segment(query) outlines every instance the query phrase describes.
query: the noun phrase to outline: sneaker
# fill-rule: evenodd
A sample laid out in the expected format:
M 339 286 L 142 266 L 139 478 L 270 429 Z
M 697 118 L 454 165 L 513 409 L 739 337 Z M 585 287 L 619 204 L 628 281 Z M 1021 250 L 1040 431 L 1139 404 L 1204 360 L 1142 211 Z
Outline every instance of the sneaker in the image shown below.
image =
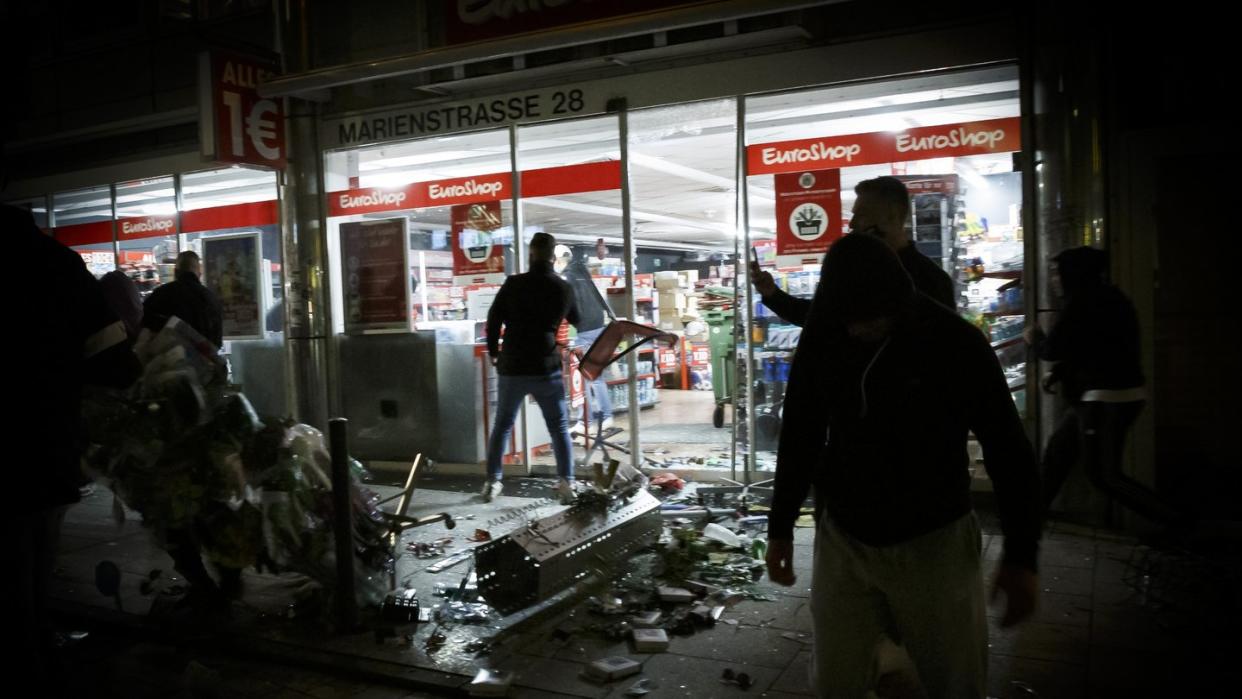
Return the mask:
M 503 492 L 503 483 L 499 480 L 488 479 L 481 490 L 481 494 L 485 502 L 491 502 Z
M 614 427 L 614 421 L 612 417 L 607 417 L 602 420 L 601 428 L 606 431 Z
M 581 421 L 577 421 L 570 426 L 568 430 L 571 435 L 582 435 L 585 430 L 585 424 Z
M 570 482 L 563 478 L 558 480 L 555 491 L 562 505 L 567 505 L 573 504 L 576 500 L 576 494 Z

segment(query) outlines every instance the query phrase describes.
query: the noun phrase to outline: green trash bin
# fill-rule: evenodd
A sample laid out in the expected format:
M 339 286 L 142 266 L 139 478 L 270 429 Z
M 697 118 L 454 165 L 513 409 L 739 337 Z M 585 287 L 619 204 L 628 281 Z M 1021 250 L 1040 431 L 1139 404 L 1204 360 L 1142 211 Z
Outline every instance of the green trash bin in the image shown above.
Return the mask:
M 709 329 L 709 343 L 712 371 L 712 384 L 716 405 L 713 414 L 713 425 L 718 428 L 724 427 L 724 405 L 732 402 L 732 393 L 735 383 L 734 375 L 736 342 L 734 336 L 734 310 L 710 310 L 703 315 Z

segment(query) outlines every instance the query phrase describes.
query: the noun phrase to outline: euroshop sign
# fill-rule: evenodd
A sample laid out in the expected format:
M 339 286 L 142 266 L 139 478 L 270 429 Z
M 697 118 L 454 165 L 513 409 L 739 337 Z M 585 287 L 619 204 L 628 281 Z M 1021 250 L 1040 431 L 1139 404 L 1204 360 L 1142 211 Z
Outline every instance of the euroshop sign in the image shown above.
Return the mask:
M 880 132 L 750 145 L 747 149 L 748 175 L 798 173 L 812 169 L 821 169 L 995 153 L 1021 151 L 1020 118 L 1010 118 L 915 128 L 900 132 Z

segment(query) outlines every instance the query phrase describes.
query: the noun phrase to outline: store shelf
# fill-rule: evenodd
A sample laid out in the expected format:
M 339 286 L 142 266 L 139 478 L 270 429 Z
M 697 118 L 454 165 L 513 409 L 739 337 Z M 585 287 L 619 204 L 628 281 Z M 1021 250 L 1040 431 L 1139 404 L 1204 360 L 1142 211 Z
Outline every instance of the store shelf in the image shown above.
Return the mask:
M 640 404 L 640 410 L 643 410 L 655 407 L 659 402 L 658 400 Z M 614 415 L 628 412 L 628 408 L 614 408 L 613 413 Z
M 1023 339 L 1021 335 L 991 342 L 991 346 L 995 349 L 1006 347 L 1015 344 Z
M 621 378 L 607 381 L 607 385 L 616 385 L 626 383 L 628 382 L 628 378 Z M 645 373 L 637 376 L 638 381 L 648 378 L 654 379 L 659 377 L 653 373 Z

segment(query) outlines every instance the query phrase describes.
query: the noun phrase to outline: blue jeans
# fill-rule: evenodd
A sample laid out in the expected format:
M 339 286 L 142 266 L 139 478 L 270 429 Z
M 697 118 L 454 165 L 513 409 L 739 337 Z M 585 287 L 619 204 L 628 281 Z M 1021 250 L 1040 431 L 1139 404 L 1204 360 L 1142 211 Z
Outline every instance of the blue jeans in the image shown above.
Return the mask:
M 590 382 L 588 387 L 589 393 L 589 401 L 593 419 L 597 425 L 605 419 L 611 418 L 613 414 L 612 404 L 606 380 L 602 376 Z M 603 331 L 603 327 L 597 329 L 578 333 L 576 340 L 576 346 L 581 348 L 585 352 Z
M 488 474 L 491 479 L 500 480 L 502 476 L 502 462 L 506 444 L 524 399 L 528 395 L 532 395 L 541 409 L 552 443 L 558 474 L 561 478 L 572 479 L 572 445 L 569 433 L 568 412 L 562 373 L 558 370 L 544 376 L 498 376 L 498 391 L 495 420 L 488 444 Z

